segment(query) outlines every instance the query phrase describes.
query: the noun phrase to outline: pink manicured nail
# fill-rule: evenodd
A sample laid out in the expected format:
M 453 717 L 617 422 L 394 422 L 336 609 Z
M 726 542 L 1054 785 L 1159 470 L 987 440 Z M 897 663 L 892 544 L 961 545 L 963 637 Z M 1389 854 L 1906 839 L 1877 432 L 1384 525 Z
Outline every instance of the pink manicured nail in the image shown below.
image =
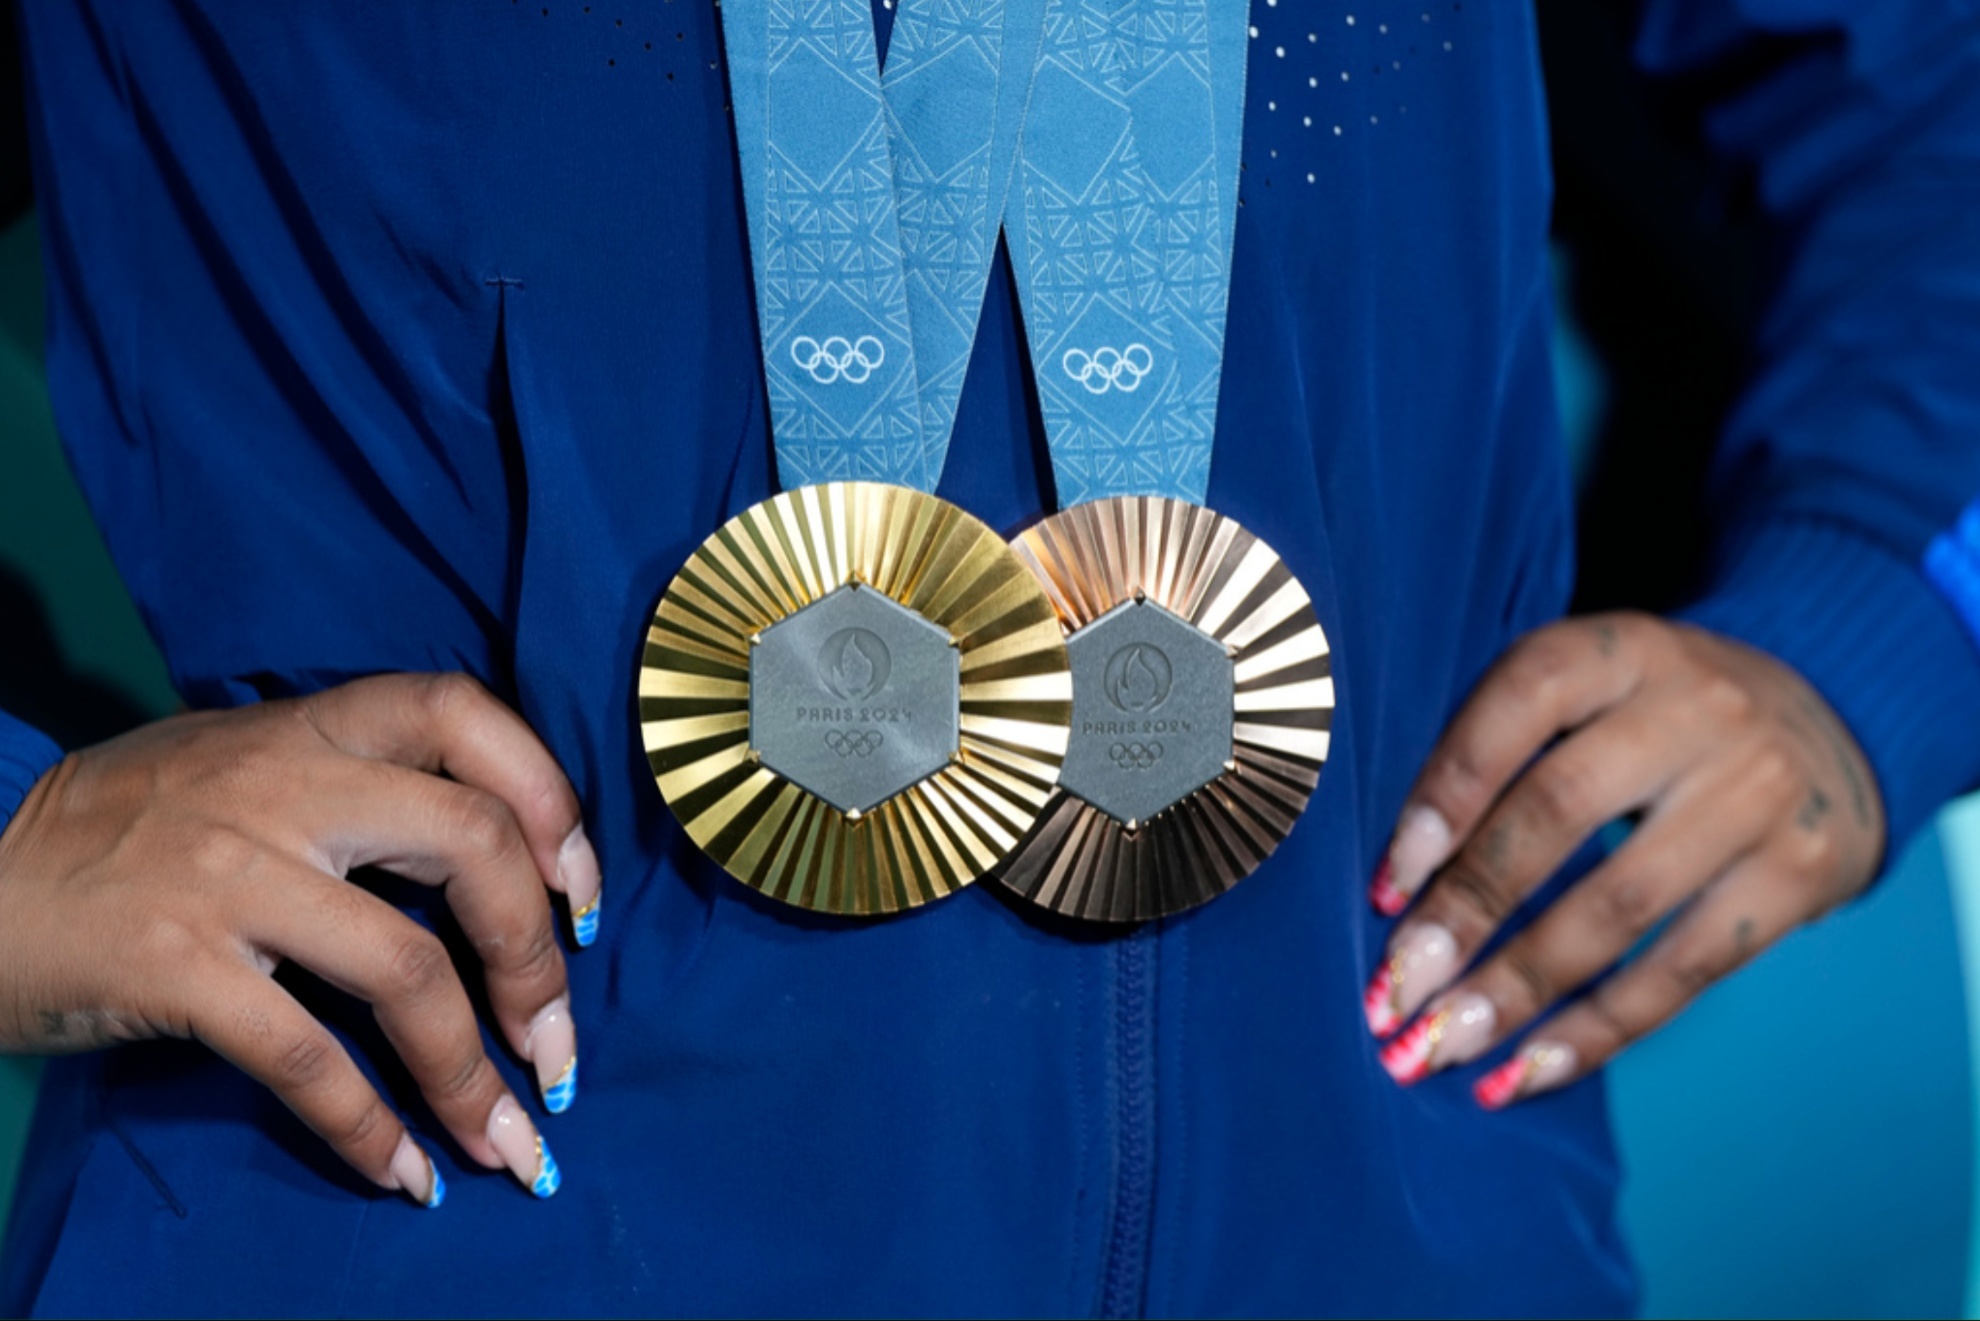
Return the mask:
M 580 947 L 589 947 L 596 940 L 602 885 L 602 873 L 594 851 L 580 823 L 568 836 L 560 848 L 558 863 L 559 880 L 568 899 L 576 941 Z
M 1491 1002 L 1482 996 L 1467 994 L 1433 1006 L 1404 1033 L 1386 1046 L 1380 1056 L 1382 1065 L 1399 1084 L 1408 1086 L 1443 1068 L 1475 1059 L 1490 1047 L 1497 1014 Z
M 1398 888 L 1393 881 L 1394 870 L 1391 858 L 1385 854 L 1370 885 L 1368 895 L 1371 905 L 1384 917 L 1396 917 L 1408 906 L 1411 896 Z
M 560 1170 L 545 1143 L 519 1104 L 512 1096 L 504 1095 L 491 1111 L 487 1133 L 488 1140 L 515 1177 L 538 1198 L 548 1198 L 558 1190 L 561 1182 Z
M 1404 904 L 1419 892 L 1431 874 L 1449 859 L 1453 843 L 1452 830 L 1443 816 L 1433 808 L 1418 805 L 1406 808 L 1400 819 L 1387 856 L 1390 888 L 1401 897 Z
M 544 1104 L 550 1114 L 560 1114 L 569 1108 L 575 1097 L 577 1078 L 576 1036 L 567 996 L 560 996 L 537 1014 L 528 1028 L 523 1053 L 533 1064 Z
M 429 1209 L 437 1208 L 443 1202 L 446 1190 L 444 1182 L 428 1154 L 407 1135 L 403 1134 L 388 1169 L 399 1190 L 416 1203 Z
M 1387 963 L 1377 971 L 1365 990 L 1363 1006 L 1371 1032 L 1381 1038 L 1395 1031 L 1416 1009 L 1451 981 L 1461 967 L 1454 938 L 1446 928 L 1432 922 L 1405 926 L 1395 937 Z
M 1569 1080 L 1575 1069 L 1578 1057 L 1572 1047 L 1551 1042 L 1536 1042 L 1524 1047 L 1510 1060 L 1478 1079 L 1473 1088 L 1474 1097 L 1482 1108 L 1494 1111 L 1501 1110 L 1515 1101 L 1550 1090 Z

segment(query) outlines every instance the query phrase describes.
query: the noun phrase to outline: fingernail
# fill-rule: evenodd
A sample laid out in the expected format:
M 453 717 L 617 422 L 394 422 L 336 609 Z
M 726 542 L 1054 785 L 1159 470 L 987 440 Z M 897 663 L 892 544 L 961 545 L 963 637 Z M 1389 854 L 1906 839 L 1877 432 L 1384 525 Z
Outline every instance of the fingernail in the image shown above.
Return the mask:
M 1493 1004 L 1482 996 L 1467 994 L 1437 1005 L 1381 1051 L 1381 1063 L 1395 1081 L 1407 1087 L 1437 1070 L 1474 1059 L 1489 1049 L 1497 1016 Z
M 1389 865 L 1389 888 L 1396 897 L 1389 899 L 1395 910 L 1382 909 L 1391 916 L 1416 895 L 1431 874 L 1448 860 L 1453 842 L 1451 828 L 1441 813 L 1427 806 L 1416 805 L 1406 808 L 1400 819 L 1386 859 Z
M 444 1181 L 429 1155 L 404 1133 L 388 1168 L 399 1190 L 416 1203 L 429 1209 L 438 1208 L 444 1200 L 446 1192 Z
M 528 1027 L 523 1053 L 533 1064 L 545 1108 L 550 1114 L 561 1114 L 569 1109 L 575 1097 L 577 1082 L 576 1036 L 567 996 L 559 996 L 535 1016 Z
M 1371 905 L 1384 917 L 1398 916 L 1410 902 L 1410 897 L 1394 884 L 1394 867 L 1390 856 L 1386 852 L 1377 869 L 1369 888 L 1368 895 Z
M 562 1183 L 560 1171 L 548 1147 L 513 1096 L 504 1095 L 491 1111 L 487 1133 L 488 1140 L 517 1179 L 539 1199 L 551 1197 Z
M 576 942 L 581 947 L 588 947 L 596 941 L 602 885 L 601 868 L 581 824 L 573 829 L 560 848 L 558 863 L 560 881 L 568 898 Z
M 1572 1047 L 1552 1042 L 1538 1042 L 1526 1045 L 1510 1060 L 1478 1079 L 1473 1088 L 1474 1096 L 1480 1106 L 1491 1111 L 1501 1110 L 1517 1100 L 1552 1090 L 1569 1080 L 1575 1071 L 1577 1056 Z
M 1375 974 L 1364 992 L 1364 1008 L 1370 1032 L 1383 1038 L 1396 1030 L 1414 1011 L 1451 980 L 1461 968 L 1454 937 L 1441 924 L 1425 923 L 1406 927 L 1398 932 L 1387 961 Z

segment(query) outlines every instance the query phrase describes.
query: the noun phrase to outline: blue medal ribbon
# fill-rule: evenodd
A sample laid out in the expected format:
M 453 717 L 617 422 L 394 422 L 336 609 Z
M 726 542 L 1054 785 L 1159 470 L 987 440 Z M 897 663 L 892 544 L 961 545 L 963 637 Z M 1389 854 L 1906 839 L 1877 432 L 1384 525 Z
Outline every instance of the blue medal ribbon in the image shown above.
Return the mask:
M 883 77 L 867 0 L 728 0 L 722 16 L 755 271 L 759 328 L 781 481 L 786 489 L 836 479 L 876 480 L 933 491 L 946 455 L 1013 167 L 1045 0 L 953 0 L 905 7 L 897 17 Z
M 999 225 L 1007 223 L 1060 496 L 1065 504 L 1116 494 L 1161 494 L 1201 503 L 1208 483 L 1228 296 L 1246 54 L 1247 0 L 903 0 L 882 74 L 867 0 L 727 0 L 723 21 L 754 266 L 760 335 L 780 477 L 786 488 L 842 478 L 882 481 L 932 491 L 946 457 Z
M 1020 181 L 1006 221 L 1060 500 L 1067 505 L 1114 495 L 1160 495 L 1201 504 L 1207 489 L 1223 354 L 1242 125 L 1248 7 L 1244 0 L 1049 0 L 1042 49 L 1020 151 Z

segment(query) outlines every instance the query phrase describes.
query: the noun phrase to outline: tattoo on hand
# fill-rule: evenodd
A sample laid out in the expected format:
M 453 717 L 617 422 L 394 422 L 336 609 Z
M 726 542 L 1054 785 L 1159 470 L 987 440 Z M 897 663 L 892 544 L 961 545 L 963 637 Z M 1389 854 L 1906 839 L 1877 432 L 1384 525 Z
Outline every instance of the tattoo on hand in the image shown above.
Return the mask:
M 1847 735 L 1840 727 L 1836 717 L 1814 699 L 1803 696 L 1797 699 L 1801 709 L 1816 725 L 1850 788 L 1853 812 L 1859 826 L 1867 831 L 1872 825 L 1869 794 L 1851 751 Z
M 1751 953 L 1754 941 L 1754 920 L 1742 917 L 1736 924 L 1734 936 L 1736 954 L 1739 959 L 1743 960 Z
M 1618 643 L 1618 634 L 1613 625 L 1606 623 L 1597 625 L 1597 638 L 1598 648 L 1603 658 L 1611 658 L 1615 655 Z
M 1797 824 L 1803 829 L 1811 832 L 1819 828 L 1821 822 L 1829 813 L 1832 805 L 1827 795 L 1818 787 L 1811 786 L 1808 797 L 1798 815 Z
M 69 1033 L 66 1015 L 59 1011 L 37 1010 L 43 1036 L 52 1039 L 65 1039 Z

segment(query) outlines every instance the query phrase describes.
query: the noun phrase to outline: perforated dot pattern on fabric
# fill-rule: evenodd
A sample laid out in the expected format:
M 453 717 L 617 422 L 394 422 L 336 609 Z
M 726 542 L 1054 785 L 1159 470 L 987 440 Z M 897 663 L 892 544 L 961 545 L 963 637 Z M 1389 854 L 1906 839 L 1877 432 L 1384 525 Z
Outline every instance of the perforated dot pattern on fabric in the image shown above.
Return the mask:
M 702 0 L 623 0 L 620 4 L 552 3 L 506 0 L 518 17 L 540 22 L 582 25 L 596 37 L 596 65 L 602 71 L 661 77 L 670 84 L 694 75 L 722 77 L 719 59 L 698 32 L 699 23 L 689 21 L 689 11 L 697 8 L 718 9 Z
M 1328 184 L 1330 171 L 1340 167 L 1343 148 L 1377 146 L 1369 140 L 1408 131 L 1415 101 L 1465 50 L 1466 0 L 1347 0 L 1345 6 L 1302 0 L 1250 0 L 1250 52 L 1240 205 L 1251 205 L 1266 191 Z M 672 85 L 694 76 L 724 78 L 715 32 L 720 4 L 709 0 L 620 0 L 615 4 L 507 0 L 507 6 L 522 20 L 582 25 L 596 35 L 595 61 L 600 73 L 659 76 Z M 898 0 L 872 0 L 883 51 Z
M 1252 0 L 1245 145 L 1240 204 L 1252 204 L 1262 192 L 1326 184 L 1347 145 L 1375 145 L 1361 140 L 1408 130 L 1413 100 L 1462 52 L 1465 0 L 1351 0 L 1346 6 L 1320 5 L 1297 0 Z

